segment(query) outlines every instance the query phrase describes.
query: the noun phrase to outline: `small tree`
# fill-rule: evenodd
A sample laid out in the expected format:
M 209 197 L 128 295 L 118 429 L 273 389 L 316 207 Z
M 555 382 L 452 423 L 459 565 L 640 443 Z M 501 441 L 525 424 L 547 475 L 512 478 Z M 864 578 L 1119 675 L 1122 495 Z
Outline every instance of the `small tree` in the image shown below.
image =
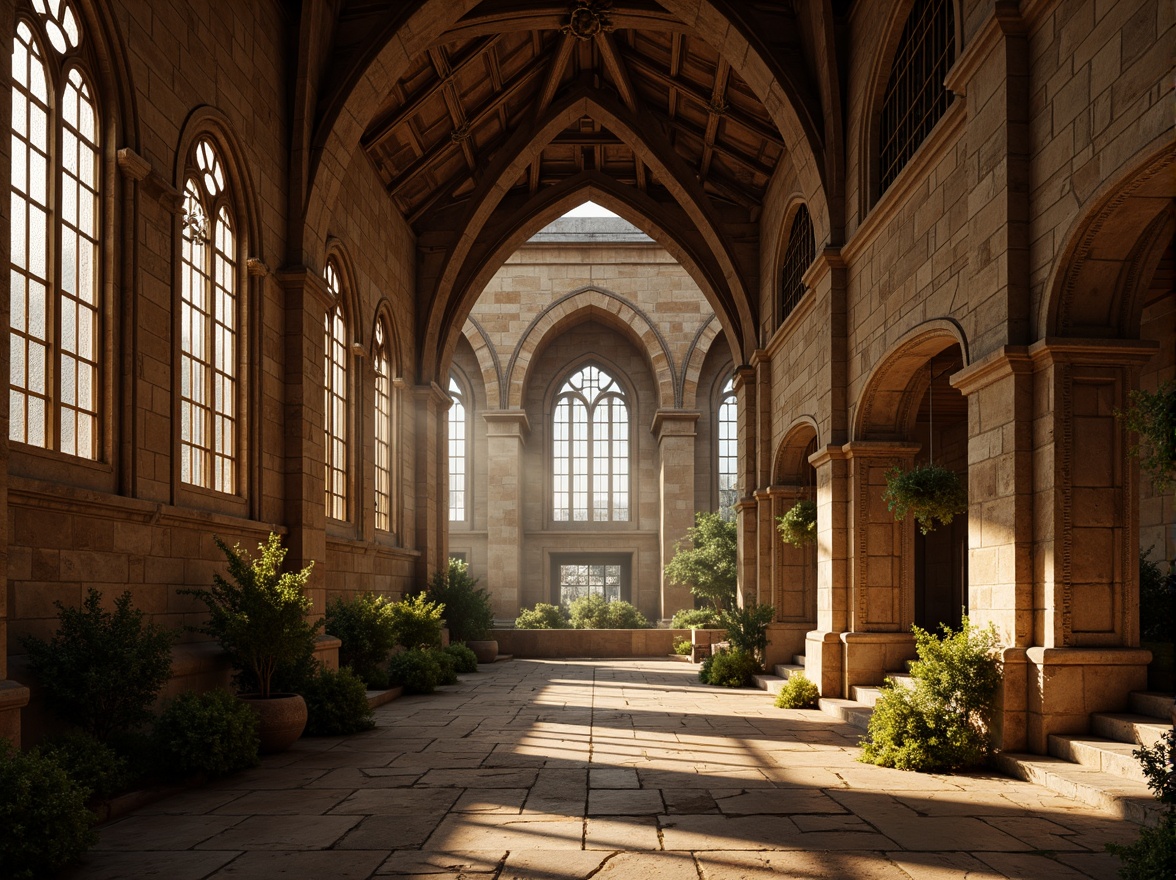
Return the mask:
M 313 606 L 305 591 L 313 563 L 300 571 L 282 573 L 281 568 L 286 552 L 278 535 L 271 533 L 265 543 L 259 545 L 260 556 L 252 558 L 237 545 L 231 548 L 217 537 L 216 543 L 226 557 L 231 581 L 216 573 L 212 588 L 188 589 L 179 592 L 194 596 L 208 607 L 209 621 L 195 629 L 219 640 L 246 686 L 256 686 L 261 698 L 270 698 L 275 677 L 287 670 L 302 670 L 310 666 L 317 632 L 323 625 L 322 619 L 312 623 L 306 619 Z
M 722 612 L 725 606 L 734 602 L 737 580 L 737 530 L 735 522 L 724 520 L 720 513 L 695 513 L 695 524 L 688 532 L 686 537 L 691 543 L 691 548 L 683 548 L 681 540 L 675 544 L 675 554 L 665 569 L 666 577 L 673 583 L 689 587 L 693 595 L 711 602 L 716 612 Z
M 452 640 L 458 642 L 484 639 L 493 624 L 493 615 L 490 597 L 486 589 L 477 586 L 479 580 L 471 576 L 466 562 L 451 558 L 446 571 L 438 571 L 433 577 L 427 590 L 428 598 L 444 606 L 444 618 Z
M 1116 410 L 1116 415 L 1136 437 L 1130 448 L 1130 453 L 1139 459 L 1142 469 L 1150 475 L 1154 490 L 1161 494 L 1168 492 L 1176 480 L 1176 380 L 1170 380 L 1162 385 L 1156 392 L 1137 390 L 1129 393 L 1129 405 L 1126 411 Z

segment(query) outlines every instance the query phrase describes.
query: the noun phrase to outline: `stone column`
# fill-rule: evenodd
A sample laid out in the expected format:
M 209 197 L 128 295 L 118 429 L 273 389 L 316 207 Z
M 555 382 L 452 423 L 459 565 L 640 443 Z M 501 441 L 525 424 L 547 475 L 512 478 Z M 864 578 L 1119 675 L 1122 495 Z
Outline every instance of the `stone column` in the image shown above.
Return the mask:
M 792 657 L 805 651 L 806 633 L 816 625 L 816 578 L 817 552 L 815 543 L 799 547 L 784 543 L 777 530 L 777 519 L 794 506 L 800 499 L 812 499 L 813 488 L 800 486 L 773 486 L 755 493 L 759 507 L 760 587 L 760 601 L 775 607 L 775 621 L 769 628 L 769 670 L 773 664 L 791 662 Z
M 523 536 L 522 531 L 523 512 L 522 483 L 523 453 L 526 438 L 530 430 L 526 413 L 522 410 L 497 410 L 484 413 L 487 426 L 487 497 L 494 500 L 487 515 L 487 568 L 491 582 L 488 586 L 494 601 L 495 617 L 512 619 L 519 614 L 523 578 L 522 555 Z
M 285 268 L 277 273 L 277 280 L 283 289 L 285 306 L 284 361 L 284 515 L 288 530 L 286 566 L 291 569 L 303 568 L 313 560 L 319 563 L 312 573 L 307 592 L 313 603 L 312 615 L 319 616 L 325 611 L 325 582 L 323 565 L 326 555 L 324 393 L 325 315 L 334 302 L 321 274 L 305 266 Z
M 659 532 L 661 555 L 661 617 L 668 618 L 680 609 L 693 607 L 693 598 L 688 587 L 674 584 L 667 581 L 663 570 L 675 553 L 675 543 L 683 539 L 694 522 L 695 503 L 694 490 L 694 473 L 696 425 L 701 413 L 680 411 L 664 410 L 656 412 L 651 431 L 657 439 L 659 454 L 659 481 L 660 513 Z
M 841 446 L 830 445 L 816 451 L 809 459 L 816 472 L 817 529 L 816 628 L 806 634 L 805 661 L 806 676 L 816 684 L 824 697 L 842 696 L 842 657 L 840 635 L 849 628 L 849 474 L 847 457 Z
M 881 684 L 887 672 L 901 669 L 904 662 L 915 656 L 911 627 L 914 619 L 914 518 L 898 522 L 883 499 L 885 475 L 892 467 L 910 468 L 920 447 L 917 443 L 856 441 L 843 446 L 849 468 L 849 559 L 848 630 L 840 635 L 843 646 L 842 688 L 846 695 L 854 685 Z
M 756 483 L 758 440 L 757 423 L 758 417 L 756 371 L 753 367 L 744 366 L 736 369 L 733 387 L 737 397 L 738 419 L 738 448 L 740 452 L 738 464 L 738 484 L 740 499 L 735 506 L 738 530 L 737 601 L 741 607 L 755 602 L 758 594 L 756 541 L 757 525 L 757 506 L 751 494 Z
M 418 582 L 423 585 L 438 571 L 446 569 L 448 564 L 448 431 L 447 414 L 452 401 L 445 389 L 436 383 L 413 387 L 415 450 L 415 522 Z
M 1137 386 L 1139 367 L 1155 354 L 1155 342 L 1139 341 L 1045 339 L 1028 348 L 1033 367 L 1033 473 L 1035 534 L 1032 619 L 1032 646 L 1028 648 L 1026 737 L 1029 750 L 1045 753 L 1049 735 L 1087 732 L 1091 712 L 1124 710 L 1129 691 L 1145 689 L 1149 652 L 1138 648 L 1138 465 L 1128 453 L 1129 437 L 1114 412 L 1127 406 L 1129 391 Z

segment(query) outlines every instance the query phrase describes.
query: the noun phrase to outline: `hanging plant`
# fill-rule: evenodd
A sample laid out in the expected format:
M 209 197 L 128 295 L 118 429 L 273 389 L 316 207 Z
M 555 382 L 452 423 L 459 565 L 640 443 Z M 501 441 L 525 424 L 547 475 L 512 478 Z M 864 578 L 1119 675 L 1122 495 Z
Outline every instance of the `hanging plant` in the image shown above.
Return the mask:
M 945 525 L 950 524 L 955 516 L 966 512 L 968 503 L 966 486 L 955 472 L 938 464 L 917 465 L 907 472 L 895 467 L 886 474 L 887 487 L 882 496 L 897 520 L 903 520 L 909 512 L 913 515 L 922 533 L 926 534 L 933 530 L 936 522 Z
M 799 547 L 816 541 L 817 506 L 812 500 L 800 500 L 789 510 L 783 515 L 777 518 L 777 527 L 782 540 L 786 543 Z
M 1157 493 L 1166 493 L 1176 481 L 1176 380 L 1169 380 L 1155 392 L 1133 391 L 1129 393 L 1129 405 L 1126 411 L 1116 410 L 1116 416 L 1122 420 L 1128 429 L 1136 434 L 1137 440 L 1130 448 L 1130 454 L 1139 459 L 1141 467 L 1150 475 L 1153 487 Z

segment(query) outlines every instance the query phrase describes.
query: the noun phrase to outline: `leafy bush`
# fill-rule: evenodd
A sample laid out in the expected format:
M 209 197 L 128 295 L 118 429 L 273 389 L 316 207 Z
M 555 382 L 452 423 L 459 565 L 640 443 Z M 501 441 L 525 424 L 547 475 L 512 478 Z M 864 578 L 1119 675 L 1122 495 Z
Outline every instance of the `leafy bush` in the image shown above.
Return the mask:
M 459 681 L 456 670 L 456 659 L 441 648 L 432 648 L 427 651 L 434 659 L 440 671 L 438 686 L 456 685 Z
M 944 525 L 952 523 L 954 516 L 967 512 L 967 489 L 960 477 L 953 471 L 938 465 L 917 465 L 907 472 L 895 467 L 886 474 L 887 488 L 882 496 L 897 520 L 903 520 L 909 512 L 913 515 L 922 533 L 927 534 L 935 528 L 935 520 Z
M 684 548 L 679 540 L 675 545 L 675 554 L 665 568 L 665 576 L 672 583 L 689 587 L 693 595 L 711 602 L 716 612 L 722 611 L 725 605 L 734 603 L 737 578 L 737 528 L 734 521 L 725 520 L 720 513 L 697 512 L 695 516 L 695 525 L 689 529 L 686 537 L 691 543 L 691 548 Z
M 1149 788 L 1166 809 L 1157 824 L 1144 826 L 1137 841 L 1127 845 L 1106 844 L 1106 849 L 1121 858 L 1120 876 L 1125 880 L 1149 880 L 1176 877 L 1176 751 L 1176 730 L 1168 730 L 1154 746 L 1143 746 L 1132 753 L 1142 766 Z
M 930 772 L 975 766 L 984 762 L 990 751 L 988 735 L 1001 673 L 997 657 L 998 637 L 993 625 L 979 630 L 965 618 L 959 632 L 944 626 L 940 637 L 914 626 L 918 659 L 911 666 L 914 690 L 888 681 L 870 719 L 867 737 L 863 741 L 862 761 L 902 769 Z
M 775 706 L 779 708 L 798 709 L 816 708 L 820 697 L 819 691 L 815 683 L 802 674 L 796 674 L 790 676 L 782 687 L 775 700 Z
M 1130 453 L 1139 459 L 1142 468 L 1150 475 L 1154 491 L 1160 494 L 1166 493 L 1176 481 L 1176 380 L 1170 380 L 1162 385 L 1155 393 L 1139 390 L 1130 392 L 1128 409 L 1124 412 L 1116 410 L 1116 416 L 1123 420 L 1127 428 L 1136 434 L 1137 440 L 1130 448 Z
M 238 673 L 238 684 L 245 691 L 255 690 L 265 699 L 275 692 L 275 679 L 288 685 L 297 684 L 313 670 L 313 657 L 316 635 L 324 621 L 309 623 L 306 618 L 313 606 L 305 591 L 312 565 L 298 572 L 280 572 L 286 552 L 277 534 L 271 533 L 265 543 L 259 545 L 260 555 L 253 559 L 237 546 L 231 548 L 217 537 L 216 544 L 226 557 L 231 582 L 216 573 L 213 588 L 185 589 L 181 593 L 193 596 L 205 604 L 209 612 L 209 620 L 195 629 L 218 639 Z
M 703 658 L 700 665 L 699 674 L 699 681 L 703 684 L 711 684 L 711 672 L 714 660 L 714 653 Z
M 320 665 L 318 673 L 307 681 L 302 693 L 307 705 L 308 719 L 304 736 L 342 736 L 369 730 L 375 726 L 373 712 L 367 701 L 365 682 L 346 666 L 335 671 Z
M 47 706 L 63 719 L 106 742 L 119 731 L 129 730 L 151 719 L 150 707 L 171 673 L 171 647 L 176 634 L 144 621 L 143 611 L 132 607 L 129 590 L 115 600 L 113 612 L 101 608 L 102 594 L 91 587 L 80 608 L 66 607 L 57 601 L 59 629 L 48 642 L 31 636 L 22 642 L 30 657 L 30 667 L 43 686 Z
M 347 600 L 336 599 L 328 603 L 325 617 L 326 631 L 340 639 L 339 665 L 348 667 L 372 689 L 382 689 L 387 687 L 386 661 L 398 642 L 391 606 L 385 597 L 369 592 Z
M 597 593 L 575 599 L 570 605 L 570 619 L 572 627 L 578 629 L 625 629 L 650 628 L 651 624 L 640 611 L 628 602 L 618 600 L 610 602 Z
M 37 751 L 57 764 L 86 792 L 86 798 L 101 801 L 107 800 L 127 789 L 131 782 L 127 759 L 118 754 L 115 750 L 92 735 L 81 730 L 56 737 L 39 746 Z
M 34 750 L 24 753 L 13 749 L 6 739 L 0 738 L 0 842 L 0 874 L 9 880 L 30 880 L 50 874 L 80 857 L 97 839 L 91 827 L 94 816 L 85 806 L 87 791 L 70 777 L 53 759 Z
M 161 769 L 166 775 L 180 778 L 203 773 L 213 778 L 257 765 L 259 748 L 258 715 L 247 705 L 222 688 L 201 693 L 184 692 L 170 702 L 156 722 L 154 734 L 154 743 Z
M 680 656 L 691 655 L 692 645 L 690 640 L 683 638 L 676 638 L 673 643 L 673 653 Z
M 444 608 L 441 604 L 429 600 L 423 593 L 391 605 L 390 610 L 396 642 L 408 649 L 424 648 L 440 646 Z
M 1140 552 L 1140 610 L 1141 640 L 1147 642 L 1171 642 L 1176 631 L 1176 572 L 1163 573 L 1157 563 L 1149 560 L 1152 547 Z
M 718 616 L 712 608 L 703 608 L 699 609 L 681 609 L 673 615 L 670 624 L 670 629 L 699 628 L 715 628 L 719 626 Z
M 453 658 L 456 672 L 465 674 L 478 672 L 477 657 L 473 650 L 462 644 L 451 644 L 443 649 L 446 654 Z
M 756 604 L 743 608 L 735 608 L 725 611 L 720 618 L 721 625 L 727 630 L 727 639 L 733 650 L 744 652 L 753 657 L 758 664 L 762 664 L 765 659 L 767 644 L 767 626 L 774 619 L 775 613 L 773 606 Z
M 759 667 L 756 658 L 748 652 L 732 648 L 731 650 L 718 652 L 712 655 L 706 665 L 707 677 L 704 681 L 700 670 L 700 681 L 711 685 L 733 688 L 746 687 L 751 681 L 751 677 L 757 672 Z
M 545 603 L 537 603 L 532 609 L 522 609 L 514 624 L 516 629 L 561 629 L 570 627 L 568 612 L 564 607 Z
M 450 558 L 447 571 L 436 573 L 430 583 L 427 592 L 430 599 L 444 606 L 444 618 L 452 640 L 458 642 L 484 639 L 493 624 L 493 616 L 489 592 L 477 586 L 479 580 L 470 576 L 467 564 L 463 561 Z
M 816 542 L 817 506 L 812 500 L 803 499 L 799 501 L 782 516 L 777 518 L 777 528 L 782 540 L 797 547 Z
M 415 647 L 393 656 L 389 663 L 389 680 L 395 686 L 403 686 L 406 692 L 422 694 L 432 693 L 441 681 L 442 671 L 433 652 Z

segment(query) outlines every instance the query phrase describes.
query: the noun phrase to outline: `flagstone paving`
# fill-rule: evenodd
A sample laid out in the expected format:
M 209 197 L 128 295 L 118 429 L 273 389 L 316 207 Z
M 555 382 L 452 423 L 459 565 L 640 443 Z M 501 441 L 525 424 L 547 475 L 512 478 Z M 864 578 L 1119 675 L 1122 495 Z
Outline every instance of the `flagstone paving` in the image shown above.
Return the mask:
M 924 776 L 857 763 L 859 731 L 818 711 L 778 710 L 762 691 L 707 688 L 697 682 L 695 666 L 654 660 L 517 661 L 489 666 L 432 696 L 407 697 L 377 709 L 377 729 L 354 737 L 302 740 L 287 754 L 266 758 L 259 768 L 158 802 L 100 828 L 100 842 L 70 878 L 201 880 L 205 878 L 426 878 L 430 880 L 644 880 L 758 880 L 762 878 L 869 878 L 905 880 L 1007 878 L 1066 880 L 1116 877 L 1118 861 L 1104 852 L 1104 843 L 1134 840 L 1138 827 L 1037 786 L 988 773 Z

